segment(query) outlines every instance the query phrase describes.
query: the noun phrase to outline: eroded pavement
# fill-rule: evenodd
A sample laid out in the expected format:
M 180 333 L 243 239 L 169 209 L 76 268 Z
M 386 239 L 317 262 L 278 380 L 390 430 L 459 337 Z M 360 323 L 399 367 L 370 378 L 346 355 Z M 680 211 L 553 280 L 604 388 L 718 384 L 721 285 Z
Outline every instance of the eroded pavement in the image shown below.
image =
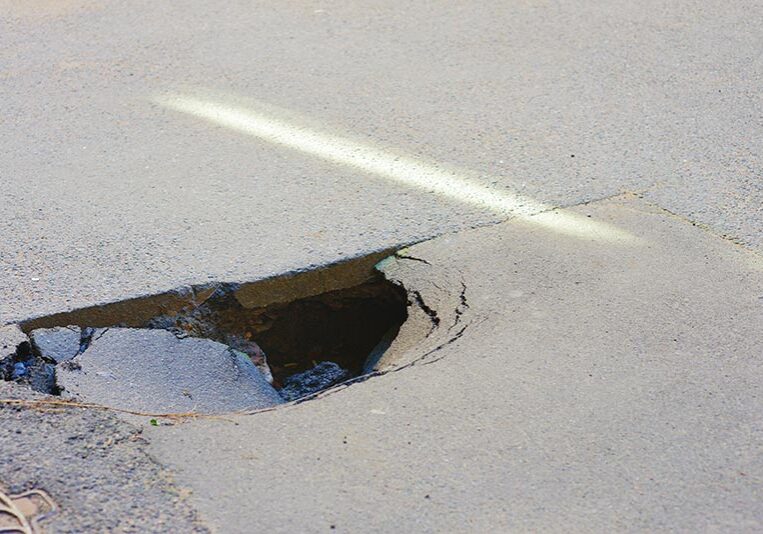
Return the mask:
M 39 489 L 50 496 L 56 507 L 55 512 L 39 518 L 38 525 L 44 532 L 208 532 L 192 505 L 187 504 L 187 491 L 175 485 L 170 472 L 156 463 L 146 452 L 147 443 L 139 428 L 118 419 L 111 413 L 95 410 L 63 410 L 55 405 L 38 409 L 30 408 L 30 404 L 7 404 L 8 399 L 32 403 L 46 398 L 23 387 L 0 381 L 0 396 L 5 400 L 0 405 L 0 415 L 3 453 L 0 457 L 1 491 L 11 495 Z
M 41 417 L 42 424 L 64 424 L 72 418 L 102 418 L 103 430 L 79 433 L 96 459 L 83 465 L 67 457 L 58 461 L 37 439 L 6 458 L 5 480 L 16 489 L 30 480 L 75 506 L 91 494 L 87 484 L 165 480 L 155 463 L 143 473 L 143 464 L 155 461 L 169 470 L 173 485 L 151 498 L 152 506 L 168 506 L 168 518 L 200 518 L 204 526 L 218 532 L 273 531 L 447 531 L 564 530 L 571 527 L 597 531 L 674 529 L 755 531 L 760 527 L 763 467 L 760 454 L 763 323 L 763 259 L 755 253 L 697 227 L 631 194 L 574 208 L 582 217 L 618 230 L 618 240 L 603 232 L 575 239 L 520 220 L 444 236 L 403 250 L 378 264 L 387 277 L 404 284 L 410 296 L 409 320 L 366 378 L 324 391 L 318 398 L 259 413 L 178 422 L 168 418 L 127 432 L 114 444 L 114 427 L 128 428 L 107 413 L 42 413 L 7 407 L 4 426 L 11 431 L 38 424 L 18 417 Z M 113 455 L 126 443 L 138 448 L 141 460 L 126 472 L 100 472 L 104 466 L 125 465 Z M 62 488 L 60 468 L 71 472 L 78 485 Z M 129 434 L 146 438 L 149 457 L 128 439 Z M 170 497 L 174 487 L 188 499 L 176 503 Z

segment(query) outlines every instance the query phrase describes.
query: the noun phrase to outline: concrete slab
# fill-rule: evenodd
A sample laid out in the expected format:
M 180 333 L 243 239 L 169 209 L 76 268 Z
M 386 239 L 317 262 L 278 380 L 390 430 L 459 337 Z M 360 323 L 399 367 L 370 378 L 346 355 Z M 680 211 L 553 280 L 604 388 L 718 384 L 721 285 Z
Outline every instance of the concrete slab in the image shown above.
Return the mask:
M 56 327 L 48 329 L 39 329 L 31 331 L 30 335 L 33 345 L 40 355 L 44 358 L 57 363 L 70 360 L 76 356 L 80 350 L 81 338 L 81 327 L 74 325 L 66 327 Z
M 163 330 L 112 328 L 96 333 L 89 348 L 83 353 L 57 369 L 57 383 L 68 397 L 125 410 L 153 413 L 222 413 L 241 410 L 266 408 L 282 403 L 282 399 L 246 355 L 218 342 L 196 338 L 179 339 L 170 332 Z
M 763 361 L 763 258 L 637 199 L 628 196 L 577 208 L 578 213 L 639 235 L 639 243 L 573 239 L 540 231 L 530 223 L 513 222 L 443 237 L 411 248 L 410 254 L 427 262 L 399 259 L 383 267 L 393 277 L 403 269 L 418 271 L 410 290 L 421 290 L 416 280 L 449 281 L 454 269 L 460 274 L 468 307 L 459 313 L 431 304 L 444 319 L 432 330 L 439 339 L 435 347 L 378 377 L 326 394 L 319 399 L 225 422 L 198 421 L 147 430 L 153 456 L 173 468 L 179 480 L 193 489 L 192 502 L 213 526 L 230 533 L 256 529 L 271 532 L 440 532 L 709 530 L 758 531 L 763 527 L 761 442 L 763 425 Z M 458 296 L 462 287 L 440 286 Z M 215 450 L 215 462 L 206 461 L 210 450 Z

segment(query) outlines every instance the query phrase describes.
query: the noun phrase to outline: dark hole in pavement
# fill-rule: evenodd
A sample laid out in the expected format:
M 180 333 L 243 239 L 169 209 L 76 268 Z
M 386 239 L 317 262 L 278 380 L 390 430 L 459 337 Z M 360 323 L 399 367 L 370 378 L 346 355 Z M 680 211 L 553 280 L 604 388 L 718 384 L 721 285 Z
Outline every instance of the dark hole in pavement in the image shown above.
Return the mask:
M 154 318 L 147 323 L 147 327 L 168 329 L 178 334 L 213 339 L 255 357 L 256 348 L 251 347 L 252 341 L 263 350 L 277 390 L 288 383 L 290 377 L 311 370 L 322 362 L 333 362 L 346 371 L 342 380 L 360 375 L 367 357 L 388 332 L 397 330 L 407 317 L 407 297 L 404 290 L 380 277 L 351 288 L 337 290 L 288 302 L 256 308 L 244 308 L 231 292 L 220 289 L 201 306 L 189 312 Z
M 169 367 L 181 365 L 175 357 L 185 358 L 193 345 L 184 344 L 186 339 L 198 338 L 215 341 L 227 346 L 233 357 L 233 374 L 255 372 L 245 370 L 253 363 L 285 400 L 293 400 L 361 375 L 366 361 L 394 338 L 407 316 L 408 297 L 404 289 L 388 281 L 371 267 L 382 256 L 374 255 L 322 270 L 242 285 L 219 284 L 95 307 L 34 319 L 21 324 L 24 334 L 14 326 L 21 336 L 30 341 L 19 344 L 15 353 L 0 356 L 0 375 L 5 379 L 28 384 L 35 390 L 50 394 L 59 394 L 59 375 L 67 375 L 76 382 L 84 362 L 97 344 L 109 346 L 98 362 L 113 358 L 113 364 L 121 366 L 124 343 L 115 345 L 117 339 L 128 340 L 144 337 L 150 341 L 126 351 L 129 360 L 134 353 L 144 362 L 151 357 L 151 365 L 163 375 Z M 97 375 L 113 381 L 113 388 L 125 387 L 124 378 L 117 379 L 112 367 L 90 368 L 89 377 Z M 170 331 L 177 343 L 168 345 L 167 337 L 156 338 L 157 330 Z M 135 373 L 122 371 L 122 376 L 134 377 L 145 372 L 139 367 Z

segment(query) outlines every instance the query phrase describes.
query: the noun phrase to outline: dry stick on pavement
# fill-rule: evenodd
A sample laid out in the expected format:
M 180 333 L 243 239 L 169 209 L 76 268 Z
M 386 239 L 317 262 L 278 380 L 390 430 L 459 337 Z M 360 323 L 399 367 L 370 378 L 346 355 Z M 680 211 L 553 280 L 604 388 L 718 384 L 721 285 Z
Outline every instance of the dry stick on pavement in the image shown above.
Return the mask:
M 111 407 L 93 403 L 87 403 L 65 400 L 45 399 L 35 400 L 13 399 L 0 399 L 0 404 L 20 406 L 26 408 L 51 411 L 55 409 L 50 407 L 77 408 L 109 411 L 113 411 L 132 415 L 157 418 L 176 419 L 176 420 L 192 418 L 217 419 L 234 422 L 225 418 L 225 415 L 238 415 L 239 412 L 234 412 L 219 415 L 211 414 L 204 414 L 195 412 L 177 413 L 153 413 L 136 411 Z M 272 410 L 274 408 L 266 408 L 253 412 L 241 412 L 239 414 L 249 414 L 263 412 Z

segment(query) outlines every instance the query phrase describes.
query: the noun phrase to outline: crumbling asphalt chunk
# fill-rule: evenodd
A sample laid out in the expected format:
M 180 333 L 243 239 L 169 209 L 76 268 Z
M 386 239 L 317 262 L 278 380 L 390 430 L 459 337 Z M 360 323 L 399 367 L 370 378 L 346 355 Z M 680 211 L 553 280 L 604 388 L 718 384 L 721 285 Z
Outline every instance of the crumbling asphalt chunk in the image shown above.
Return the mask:
M 224 339 L 227 345 L 236 350 L 245 354 L 259 370 L 271 385 L 274 381 L 273 376 L 267 362 L 267 359 L 265 354 L 258 344 L 241 336 L 229 335 Z
M 24 377 L 17 381 L 20 383 L 28 383 L 33 390 L 42 393 L 49 394 L 57 392 L 55 380 L 55 367 L 39 358 L 33 358 L 23 363 L 25 367 L 26 373 Z
M 63 395 L 120 409 L 150 413 L 182 413 L 191 412 L 211 414 L 270 407 L 283 402 L 279 395 L 246 355 L 220 343 L 208 339 L 190 338 L 179 339 L 170 332 L 163 330 L 112 328 L 94 337 L 86 351 L 70 360 L 71 365 L 58 366 L 57 381 Z
M 60 363 L 71 359 L 79 353 L 82 335 L 81 327 L 75 326 L 67 326 L 33 330 L 30 335 L 34 350 L 44 359 L 56 363 Z
M 321 362 L 311 369 L 291 376 L 285 380 L 284 386 L 280 391 L 281 396 L 287 401 L 291 401 L 325 389 L 339 382 L 349 376 L 348 370 L 342 368 L 334 362 L 325 361 Z
M 19 355 L 23 356 L 30 352 L 30 344 L 28 338 L 16 324 L 10 325 L 0 326 L 0 361 L 6 360 L 7 358 Z
M 32 352 L 29 339 L 17 325 L 0 326 L 0 379 L 28 385 L 37 392 L 50 393 L 55 390 L 54 367 Z

